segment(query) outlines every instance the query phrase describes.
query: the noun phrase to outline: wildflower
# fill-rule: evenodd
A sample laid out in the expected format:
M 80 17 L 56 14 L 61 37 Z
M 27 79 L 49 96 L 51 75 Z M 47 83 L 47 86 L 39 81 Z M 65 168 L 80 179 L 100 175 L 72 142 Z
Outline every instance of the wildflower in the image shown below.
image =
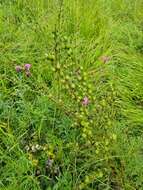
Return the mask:
M 29 71 L 31 67 L 31 64 L 25 64 L 24 66 L 26 71 Z
M 18 73 L 22 71 L 22 67 L 18 65 L 15 67 L 16 72 Z
M 89 104 L 89 100 L 88 97 L 84 97 L 83 102 L 82 100 L 82 105 L 87 106 Z
M 109 62 L 110 61 L 110 57 L 108 56 L 102 56 L 101 59 L 102 62 L 105 63 Z

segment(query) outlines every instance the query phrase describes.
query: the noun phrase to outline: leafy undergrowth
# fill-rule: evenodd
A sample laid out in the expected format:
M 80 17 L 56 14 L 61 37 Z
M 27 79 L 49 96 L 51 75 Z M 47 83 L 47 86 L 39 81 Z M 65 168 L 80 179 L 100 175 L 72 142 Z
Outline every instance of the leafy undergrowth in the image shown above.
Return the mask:
M 65 0 L 14 0 L 8 1 L 0 1 L 0 118 L 0 190 L 111 190 L 143 190 L 143 168 L 142 131 L 143 121 L 143 46 L 143 29 L 142 25 L 143 13 L 143 0 L 119 0 L 115 1 L 109 0 L 91 0 L 87 1 Z

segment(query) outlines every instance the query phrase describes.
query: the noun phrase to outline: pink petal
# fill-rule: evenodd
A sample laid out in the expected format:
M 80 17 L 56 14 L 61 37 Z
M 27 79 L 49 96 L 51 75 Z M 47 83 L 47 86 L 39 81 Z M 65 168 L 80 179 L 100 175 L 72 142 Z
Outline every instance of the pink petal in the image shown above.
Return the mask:
M 25 69 L 25 70 L 29 71 L 29 70 L 31 66 L 31 64 L 26 64 L 24 65 Z
M 18 65 L 15 67 L 16 72 L 21 72 L 22 71 L 22 67 Z
M 85 106 L 89 104 L 89 100 L 88 97 L 84 97 L 83 102 L 82 100 L 82 105 L 86 105 Z

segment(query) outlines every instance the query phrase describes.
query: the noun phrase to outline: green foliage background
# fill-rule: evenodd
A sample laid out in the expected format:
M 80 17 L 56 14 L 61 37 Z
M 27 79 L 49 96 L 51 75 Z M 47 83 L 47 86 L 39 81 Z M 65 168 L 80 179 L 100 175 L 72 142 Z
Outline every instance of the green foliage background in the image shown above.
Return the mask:
M 143 157 L 142 142 L 143 132 L 142 128 L 143 124 L 143 13 L 143 0 L 23 0 L 0 0 L 0 144 L 0 190 L 81 190 L 143 190 Z M 18 74 L 15 70 L 16 64 L 22 67 L 27 63 L 31 64 L 31 77 L 26 77 L 24 70 Z M 90 103 L 86 106 L 82 105 L 83 98 L 87 96 Z M 105 63 L 102 56 L 111 59 Z M 47 162 L 53 162 L 50 166 L 46 166 Z

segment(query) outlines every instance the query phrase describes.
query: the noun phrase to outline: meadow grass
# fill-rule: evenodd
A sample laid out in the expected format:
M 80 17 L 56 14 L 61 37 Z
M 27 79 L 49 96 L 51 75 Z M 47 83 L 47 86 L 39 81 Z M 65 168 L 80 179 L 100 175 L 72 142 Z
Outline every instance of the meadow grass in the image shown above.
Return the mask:
M 143 0 L 137 0 L 25 0 L 1 0 L 0 5 L 0 126 L 0 190 L 99 190 L 143 190 L 143 152 L 142 148 L 143 104 L 143 15 Z M 31 68 L 25 68 L 25 64 L 30 64 Z

